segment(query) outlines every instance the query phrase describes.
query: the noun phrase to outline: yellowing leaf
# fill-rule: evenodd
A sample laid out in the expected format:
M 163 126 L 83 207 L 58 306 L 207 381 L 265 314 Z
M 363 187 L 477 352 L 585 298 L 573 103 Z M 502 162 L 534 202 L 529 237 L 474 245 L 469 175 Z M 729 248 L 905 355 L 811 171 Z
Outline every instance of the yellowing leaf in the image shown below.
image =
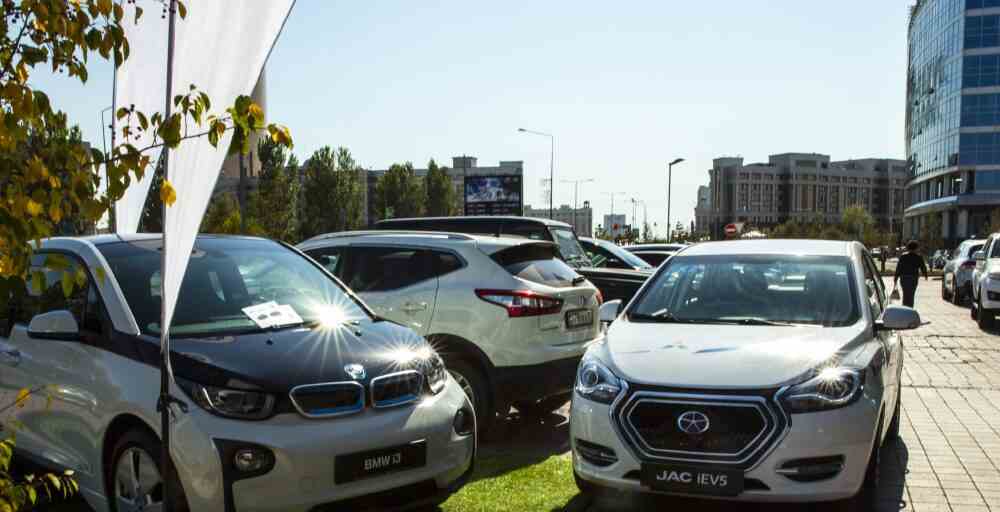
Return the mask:
M 168 207 L 172 206 L 176 202 L 177 196 L 176 191 L 169 180 L 163 180 L 161 185 L 160 196 L 162 203 Z
M 61 222 L 62 218 L 62 211 L 58 204 L 52 204 L 49 209 L 49 216 L 52 221 L 56 223 Z
M 178 13 L 182 19 L 186 18 L 187 14 L 187 9 L 183 2 L 179 0 L 177 2 Z
M 64 271 L 62 275 L 61 281 L 61 285 L 64 297 L 69 298 L 72 294 L 74 286 L 74 278 L 72 274 L 68 271 Z
M 27 401 L 30 396 L 31 392 L 29 388 L 23 388 L 19 390 L 15 403 L 18 408 L 23 408 L 27 403 Z
M 43 206 L 39 203 L 29 198 L 26 203 L 25 208 L 29 214 L 34 217 L 40 215 L 43 210 Z

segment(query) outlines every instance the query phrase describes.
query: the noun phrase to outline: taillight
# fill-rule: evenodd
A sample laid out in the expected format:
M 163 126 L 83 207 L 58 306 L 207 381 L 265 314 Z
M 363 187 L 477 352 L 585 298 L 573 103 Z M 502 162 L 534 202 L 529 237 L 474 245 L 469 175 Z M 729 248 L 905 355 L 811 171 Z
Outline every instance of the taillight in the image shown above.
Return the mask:
M 973 260 L 968 260 L 960 265 L 962 269 L 970 270 L 975 268 L 977 263 Z
M 503 307 L 507 310 L 509 317 L 529 317 L 559 313 L 562 308 L 563 300 L 538 294 L 527 290 L 476 290 L 477 297 L 485 301 Z

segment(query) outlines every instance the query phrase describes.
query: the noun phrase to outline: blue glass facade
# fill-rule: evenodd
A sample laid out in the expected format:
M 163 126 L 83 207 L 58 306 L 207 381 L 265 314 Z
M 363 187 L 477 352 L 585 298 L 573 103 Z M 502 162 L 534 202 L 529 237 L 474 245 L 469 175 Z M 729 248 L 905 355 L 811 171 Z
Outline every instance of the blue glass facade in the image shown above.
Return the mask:
M 913 176 L 907 187 L 907 220 L 911 234 L 917 234 L 930 215 L 939 215 L 945 238 L 954 240 L 975 234 L 988 221 L 990 209 L 1000 207 L 1000 203 L 993 194 L 1000 193 L 1000 11 L 1000 0 L 917 0 L 910 19 L 906 131 L 907 153 Z

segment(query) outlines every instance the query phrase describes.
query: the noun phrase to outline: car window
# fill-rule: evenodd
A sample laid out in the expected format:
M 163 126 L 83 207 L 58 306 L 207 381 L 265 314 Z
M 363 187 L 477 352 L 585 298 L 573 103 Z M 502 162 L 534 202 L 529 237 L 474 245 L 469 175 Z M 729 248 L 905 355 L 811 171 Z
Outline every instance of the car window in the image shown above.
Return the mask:
M 592 265 L 590 261 L 572 230 L 565 228 L 549 228 L 555 242 L 559 245 L 560 252 L 564 260 L 573 267 L 584 267 Z
M 977 252 L 983 249 L 983 245 L 982 244 L 978 244 L 976 245 L 972 245 L 966 254 L 968 258 L 971 258 Z
M 748 323 L 752 325 L 773 322 L 830 326 L 852 325 L 859 317 L 850 262 L 846 257 L 820 257 L 785 255 L 704 255 L 700 256 L 675 256 L 665 264 L 630 307 L 629 318 L 636 321 L 667 321 L 697 323 Z
M 440 277 L 463 268 L 464 264 L 460 258 L 454 254 L 448 252 L 438 251 L 432 251 L 432 255 L 434 262 L 433 276 Z
M 342 277 L 340 273 L 342 265 L 342 250 L 338 247 L 328 247 L 309 250 L 305 253 L 315 260 L 332 274 L 338 277 Z
M 559 258 L 556 247 L 551 244 L 526 244 L 507 248 L 491 255 L 492 259 L 514 276 L 528 281 L 554 287 L 571 287 L 580 276 L 576 271 Z
M 997 238 L 993 238 L 990 243 L 989 258 L 995 258 L 1000 257 L 1000 243 L 997 243 Z
M 71 312 L 81 328 L 85 327 L 89 285 L 84 265 L 74 257 L 63 254 L 39 252 L 32 257 L 29 276 L 25 285 L 24 293 L 19 294 L 19 299 L 16 307 L 15 322 L 27 325 L 35 315 L 58 310 L 67 310 Z
M 280 306 L 288 306 L 305 322 L 322 324 L 343 319 L 370 319 L 367 312 L 311 260 L 274 242 L 254 239 L 204 238 L 197 241 L 181 285 L 170 331 L 172 335 L 194 338 L 259 331 L 261 327 L 243 309 L 273 302 Z M 104 244 L 98 247 L 107 259 L 142 333 L 156 336 L 160 334 L 161 285 L 159 240 Z
M 612 257 L 617 259 L 622 263 L 619 268 L 634 268 L 651 269 L 652 267 L 643 259 L 612 242 L 602 240 L 597 242 L 598 246 L 606 251 Z
M 397 247 L 364 247 L 352 246 L 349 250 L 349 264 L 344 271 L 344 278 L 349 287 L 356 292 L 377 292 L 397 290 L 412 286 L 433 277 L 433 268 L 429 251 L 417 248 Z
M 886 300 L 883 282 L 875 265 L 867 254 L 863 254 L 863 262 L 866 291 L 873 317 L 877 319 L 880 318 Z

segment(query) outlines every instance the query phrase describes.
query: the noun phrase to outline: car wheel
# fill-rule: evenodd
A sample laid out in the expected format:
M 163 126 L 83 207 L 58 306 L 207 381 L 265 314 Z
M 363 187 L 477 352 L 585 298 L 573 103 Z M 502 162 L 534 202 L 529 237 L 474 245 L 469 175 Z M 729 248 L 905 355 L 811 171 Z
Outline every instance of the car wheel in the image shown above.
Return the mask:
M 486 377 L 478 367 L 472 365 L 461 359 L 444 361 L 451 375 L 466 394 L 474 406 L 477 424 L 477 431 L 486 433 L 492 425 L 496 414 L 494 408 L 491 392 Z
M 885 440 L 890 441 L 898 439 L 900 434 L 901 412 L 901 396 L 898 396 L 894 412 L 889 427 L 888 427 Z
M 962 289 L 957 286 L 957 283 L 954 283 L 952 287 L 952 291 L 950 295 L 952 303 L 957 306 L 961 306 L 963 302 L 963 296 Z
M 994 311 L 983 309 L 981 293 L 978 301 L 977 314 L 977 321 L 980 329 L 992 329 L 994 322 Z
M 521 401 L 523 402 L 515 402 L 513 405 L 522 415 L 534 417 L 543 417 L 559 409 L 569 401 L 570 395 L 564 394 L 545 398 L 541 400 L 533 402 Z
M 575 470 L 573 471 L 575 483 L 577 487 L 581 494 L 586 495 L 592 495 L 596 492 L 597 488 L 594 484 L 580 477 L 578 473 Z
M 135 510 L 152 510 L 163 507 L 163 480 L 161 476 L 161 442 L 151 434 L 142 430 L 132 430 L 123 435 L 116 443 L 112 453 L 112 463 L 108 468 L 107 480 L 111 486 L 110 511 L 115 512 L 129 512 Z M 171 475 L 174 511 L 189 511 L 184 492 L 173 466 L 171 463 L 169 469 Z
M 945 283 L 945 279 L 942 279 L 941 290 L 941 296 L 942 300 L 949 300 L 950 297 L 949 297 L 947 288 Z
M 877 437 L 865 473 L 865 478 L 859 491 L 855 496 L 840 503 L 837 508 L 846 512 L 871 511 L 877 510 L 877 502 L 878 490 L 880 479 L 880 461 L 881 447 Z

